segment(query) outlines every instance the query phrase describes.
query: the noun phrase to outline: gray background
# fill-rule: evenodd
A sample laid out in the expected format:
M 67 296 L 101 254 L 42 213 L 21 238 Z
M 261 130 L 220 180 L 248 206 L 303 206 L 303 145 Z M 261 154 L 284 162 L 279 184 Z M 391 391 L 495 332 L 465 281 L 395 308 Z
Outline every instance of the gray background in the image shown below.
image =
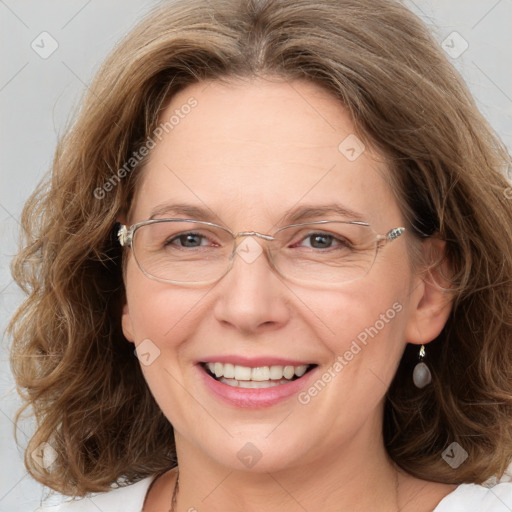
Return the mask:
M 56 142 L 73 113 L 91 78 L 106 55 L 123 34 L 127 32 L 157 1 L 110 0 L 0 0 L 0 238 L 0 332 L 4 332 L 7 322 L 22 298 L 9 273 L 9 260 L 16 250 L 18 220 L 24 201 L 50 166 Z M 439 43 L 459 51 L 467 40 L 468 50 L 452 60 L 467 81 L 482 111 L 508 146 L 512 147 L 512 0 L 407 0 L 407 4 L 430 24 Z M 22 452 L 31 428 L 30 421 L 24 422 L 18 432 L 21 447 L 16 447 L 13 438 L 14 427 L 12 421 L 18 402 L 8 364 L 8 338 L 2 335 L 0 350 L 0 512 L 27 512 L 38 506 L 44 489 L 27 475 L 22 462 Z M 39 34 L 47 31 L 58 44 L 57 50 L 45 60 L 31 48 L 32 41 L 40 41 Z M 450 36 L 454 30 L 461 36 Z

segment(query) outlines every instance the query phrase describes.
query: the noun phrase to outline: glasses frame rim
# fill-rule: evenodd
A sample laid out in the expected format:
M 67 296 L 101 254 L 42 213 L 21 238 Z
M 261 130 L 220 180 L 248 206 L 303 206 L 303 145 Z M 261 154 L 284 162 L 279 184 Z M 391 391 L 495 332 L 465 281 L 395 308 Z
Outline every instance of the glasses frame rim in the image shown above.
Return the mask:
M 348 221 L 323 219 L 323 220 L 291 224 L 278 228 L 272 235 L 264 234 L 254 231 L 235 232 L 226 226 L 203 220 L 175 218 L 161 218 L 142 221 L 128 226 L 121 223 L 117 233 L 117 238 L 121 247 L 132 249 L 137 265 L 144 275 L 151 279 L 164 283 L 190 287 L 210 285 L 220 281 L 232 268 L 237 247 L 235 242 L 228 266 L 224 273 L 217 278 L 207 281 L 194 282 L 170 280 L 157 277 L 147 272 L 140 264 L 133 247 L 133 239 L 136 231 L 143 226 L 157 223 L 170 222 L 185 222 L 205 225 L 221 229 L 229 233 L 233 237 L 233 242 L 242 237 L 253 236 L 269 241 L 274 241 L 277 234 L 287 228 L 314 225 L 319 225 L 335 223 L 365 226 L 371 229 L 376 235 L 374 241 L 376 245 L 374 258 L 366 273 L 354 279 L 330 284 L 338 287 L 342 285 L 356 281 L 363 278 L 369 273 L 375 262 L 380 248 L 399 237 L 406 231 L 406 227 L 396 227 L 391 229 L 384 234 L 378 234 L 369 223 L 362 221 Z M 283 275 L 274 262 L 267 244 L 264 249 L 267 255 L 267 260 L 272 268 L 284 279 L 301 284 L 309 283 L 309 281 L 302 281 Z M 323 287 L 329 287 L 329 283 L 322 282 Z

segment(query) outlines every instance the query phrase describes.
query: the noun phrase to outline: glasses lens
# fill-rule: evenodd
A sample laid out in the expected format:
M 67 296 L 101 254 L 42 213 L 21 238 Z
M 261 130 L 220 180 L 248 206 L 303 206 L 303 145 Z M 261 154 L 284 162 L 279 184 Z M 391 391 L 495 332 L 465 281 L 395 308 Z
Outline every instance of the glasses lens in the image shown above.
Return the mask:
M 311 284 L 316 283 L 330 283 L 337 284 L 355 280 L 364 277 L 372 267 L 377 252 L 376 233 L 366 224 L 351 223 L 332 221 L 333 222 L 317 223 L 286 227 L 279 230 L 276 236 L 277 242 L 271 249 L 272 260 L 276 268 L 283 276 L 292 280 Z
M 377 235 L 367 224 L 337 221 L 323 222 L 288 226 L 280 229 L 269 243 L 270 261 L 277 271 L 285 278 L 308 285 L 340 284 L 362 278 L 369 272 L 375 260 L 377 252 Z M 229 230 L 200 221 L 179 221 L 166 219 L 138 226 L 133 235 L 132 247 L 137 264 L 145 274 L 159 280 L 177 283 L 209 283 L 220 279 L 229 268 L 234 247 L 233 237 Z
M 136 229 L 133 238 L 133 249 L 135 258 L 142 271 L 152 277 L 160 280 L 181 283 L 196 283 L 213 281 L 221 277 L 227 269 L 233 246 L 233 238 L 230 232 L 219 227 L 211 226 L 206 223 L 164 220 L 143 225 Z

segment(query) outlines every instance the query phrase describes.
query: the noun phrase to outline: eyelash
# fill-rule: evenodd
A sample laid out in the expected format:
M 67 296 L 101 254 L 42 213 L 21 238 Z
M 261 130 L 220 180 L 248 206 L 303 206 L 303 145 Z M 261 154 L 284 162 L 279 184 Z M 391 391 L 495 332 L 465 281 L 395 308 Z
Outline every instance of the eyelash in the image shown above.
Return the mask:
M 303 243 L 305 241 L 309 239 L 309 243 L 311 244 L 311 239 L 315 237 L 327 237 L 331 238 L 331 244 L 335 244 L 334 248 L 332 245 L 324 249 L 333 249 L 336 247 L 349 248 L 352 246 L 346 239 L 342 238 L 330 233 L 326 232 L 312 232 L 314 233 L 309 233 L 301 238 L 299 243 Z M 309 245 L 310 248 L 315 249 Z
M 191 231 L 189 232 L 185 232 L 174 236 L 168 240 L 163 244 L 166 246 L 171 245 L 175 245 L 171 243 L 182 238 L 185 238 L 190 236 L 194 236 L 201 237 L 202 240 L 207 239 L 209 238 L 200 233 Z M 181 245 L 179 247 L 185 248 L 185 246 Z M 203 245 L 200 245 L 196 247 L 200 247 Z

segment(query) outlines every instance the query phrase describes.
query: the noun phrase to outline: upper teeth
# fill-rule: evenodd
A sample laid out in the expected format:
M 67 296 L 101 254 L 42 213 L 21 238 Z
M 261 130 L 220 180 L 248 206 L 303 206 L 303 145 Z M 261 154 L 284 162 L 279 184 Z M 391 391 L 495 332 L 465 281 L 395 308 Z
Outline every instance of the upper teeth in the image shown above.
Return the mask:
M 300 377 L 307 371 L 309 365 L 291 366 L 281 366 L 277 365 L 273 366 L 250 367 L 217 362 L 210 362 L 205 365 L 217 378 L 223 377 L 229 379 L 234 379 L 244 381 L 259 381 L 291 379 L 295 376 Z

